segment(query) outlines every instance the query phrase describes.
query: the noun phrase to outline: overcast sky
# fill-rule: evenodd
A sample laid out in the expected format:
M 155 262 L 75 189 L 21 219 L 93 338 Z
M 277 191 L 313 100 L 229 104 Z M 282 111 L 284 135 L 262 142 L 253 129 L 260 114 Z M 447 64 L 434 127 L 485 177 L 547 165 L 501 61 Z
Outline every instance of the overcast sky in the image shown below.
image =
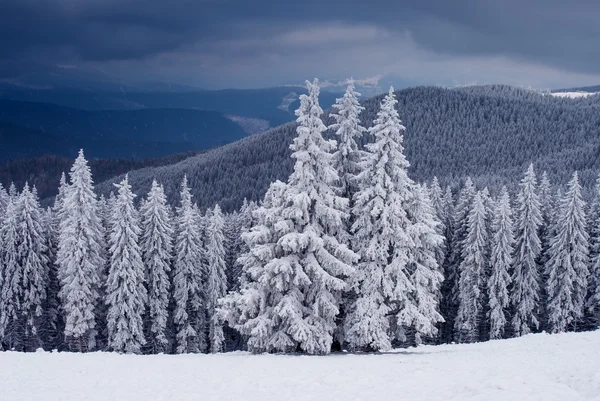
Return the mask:
M 457 85 L 480 83 L 500 83 L 547 88 L 600 84 L 600 0 L 364 0 L 360 1 L 292 0 L 0 0 L 0 72 L 18 74 L 18 66 L 33 63 L 68 69 L 94 70 L 128 80 L 158 80 L 209 88 L 238 87 L 261 87 L 304 82 L 305 78 L 337 79 L 383 76 L 382 83 Z

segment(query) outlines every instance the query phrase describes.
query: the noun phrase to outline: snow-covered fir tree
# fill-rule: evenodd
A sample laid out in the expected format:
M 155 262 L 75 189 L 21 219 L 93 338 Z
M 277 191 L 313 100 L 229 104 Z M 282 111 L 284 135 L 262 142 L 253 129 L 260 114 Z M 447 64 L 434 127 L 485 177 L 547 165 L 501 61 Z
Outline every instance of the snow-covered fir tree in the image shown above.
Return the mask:
M 233 269 L 228 278 L 229 280 L 229 290 L 236 290 L 240 288 L 241 282 L 245 280 L 243 276 L 244 270 L 242 265 L 238 260 L 250 251 L 246 241 L 243 240 L 243 234 L 249 232 L 254 225 L 255 221 L 253 214 L 258 207 L 257 202 L 244 200 L 244 201 L 239 213 L 239 223 L 238 221 L 240 235 L 234 246 L 236 257 L 235 263 L 232 264 Z
M 209 351 L 213 353 L 222 351 L 224 340 L 223 327 L 216 315 L 216 311 L 218 300 L 225 296 L 227 291 L 227 283 L 225 254 L 224 219 L 219 205 L 217 204 L 210 216 L 206 230 L 206 251 L 207 265 L 206 300 L 207 317 L 209 329 L 208 334 Z
M 487 283 L 489 310 L 488 315 L 490 327 L 489 332 L 489 339 L 495 339 L 502 338 L 505 334 L 508 318 L 509 298 L 508 291 L 511 280 L 509 273 L 511 269 L 514 251 L 514 226 L 510 201 L 510 196 L 505 186 L 495 208 L 492 227 L 490 267 L 490 276 Z
M 353 245 L 360 257 L 354 284 L 357 297 L 350 306 L 346 324 L 346 339 L 353 349 L 384 350 L 390 349 L 392 339 L 391 324 L 398 327 L 410 327 L 415 320 L 417 307 L 413 296 L 415 289 L 409 270 L 410 249 L 415 247 L 414 239 L 409 232 L 412 225 L 407 212 L 408 207 L 413 198 L 414 184 L 407 174 L 409 164 L 403 153 L 403 135 L 405 128 L 401 123 L 396 107 L 397 101 L 392 88 L 385 97 L 373 126 L 368 130 L 375 139 L 374 143 L 366 145 L 366 155 L 361 164 L 362 172 L 358 175 L 359 190 L 355 195 L 353 213 Z
M 442 208 L 444 212 L 444 222 L 443 220 L 444 230 L 443 234 L 444 240 L 443 247 L 444 251 L 444 255 L 440 270 L 444 276 L 444 280 L 442 283 L 440 294 L 440 312 L 444 317 L 445 321 L 440 324 L 440 333 L 439 338 L 440 342 L 449 342 L 453 341 L 454 323 L 457 308 L 453 298 L 453 293 L 454 283 L 450 280 L 452 249 L 452 240 L 454 236 L 454 215 L 455 213 L 452 189 L 448 186 L 445 191 L 442 200 Z
M 266 274 L 276 274 L 279 280 L 287 280 L 286 288 L 293 283 L 293 287 L 288 290 L 276 281 L 271 281 L 274 291 L 283 291 L 279 296 L 275 295 L 267 298 L 265 307 L 273 310 L 274 314 L 262 312 L 244 323 L 245 319 L 239 320 L 237 324 L 242 330 L 260 320 L 262 330 L 252 330 L 247 347 L 255 352 L 274 351 L 299 351 L 311 354 L 325 354 L 330 352 L 342 293 L 346 286 L 345 278 L 354 271 L 350 265 L 357 259 L 353 253 L 335 237 L 344 230 L 348 207 L 348 200 L 336 195 L 333 188 L 339 177 L 331 162 L 335 142 L 325 140 L 322 135 L 326 128 L 320 117 L 323 112 L 318 102 L 319 89 L 317 80 L 307 84 L 309 95 L 301 95 L 299 108 L 296 112 L 298 119 L 297 135 L 291 147 L 295 161 L 294 169 L 282 194 L 284 206 L 277 227 L 280 237 L 277 241 L 279 255 L 272 255 L 265 268 L 269 270 Z M 244 294 L 254 285 L 251 281 L 241 288 L 240 293 Z M 243 315 L 249 313 L 244 311 L 237 315 Z M 248 275 L 249 281 L 253 280 L 252 275 Z
M 335 111 L 329 115 L 336 122 L 328 128 L 335 131 L 335 137 L 337 141 L 337 149 L 333 154 L 332 163 L 338 174 L 339 179 L 336 185 L 340 196 L 350 199 L 357 189 L 356 177 L 360 170 L 360 164 L 362 153 L 357 144 L 357 140 L 361 137 L 366 130 L 361 124 L 360 115 L 364 108 L 360 104 L 359 100 L 360 94 L 355 90 L 354 81 L 350 79 L 344 97 L 336 99 L 336 103 L 332 107 Z
M 171 286 L 170 281 L 171 262 L 173 257 L 173 239 L 174 231 L 170 218 L 170 213 L 163 187 L 154 180 L 146 200 L 140 209 L 141 221 L 141 236 L 140 243 L 145 271 L 148 301 L 148 307 L 145 325 L 146 325 L 145 337 L 150 353 L 159 353 L 168 351 L 169 345 L 167 326 Z
M 31 191 L 26 183 L 19 197 L 17 205 L 18 245 L 18 254 L 19 278 L 21 282 L 17 284 L 19 302 L 19 320 L 22 320 L 22 343 L 24 351 L 33 351 L 43 346 L 41 334 L 43 319 L 43 308 L 46 298 L 48 261 L 46 241 L 41 209 L 36 194 Z
M 445 321 L 439 311 L 440 291 L 443 275 L 440 271 L 438 260 L 439 250 L 443 243 L 443 237 L 438 232 L 439 223 L 433 206 L 426 188 L 420 185 L 415 185 L 413 199 L 408 208 L 408 216 L 412 224 L 408 229 L 414 245 L 409 251 L 409 270 L 414 290 L 412 295 L 413 301 L 409 306 L 415 306 L 415 311 L 408 310 L 404 313 L 413 320 L 407 328 L 415 334 L 414 343 L 418 345 L 426 338 L 433 339 L 438 335 L 437 323 Z
M 452 231 L 451 240 L 446 241 L 449 246 L 449 251 L 447 254 L 444 269 L 445 279 L 442 290 L 442 299 L 445 322 L 442 326 L 442 342 L 452 342 L 455 338 L 455 320 L 458 312 L 459 304 L 459 288 L 460 268 L 463 258 L 463 249 L 467 234 L 469 213 L 471 212 L 474 198 L 477 191 L 470 177 L 467 178 L 459 193 L 458 199 L 452 217 Z M 451 195 L 447 193 L 447 197 L 451 200 Z
M 248 252 L 243 253 L 238 260 L 243 269 L 239 289 L 231 292 L 219 301 L 218 318 L 248 337 L 247 347 L 252 352 L 276 352 L 290 349 L 286 320 L 296 318 L 295 314 L 289 317 L 280 313 L 289 304 L 302 296 L 297 285 L 297 279 L 291 265 L 282 270 L 277 262 L 284 253 L 279 241 L 287 228 L 281 217 L 285 202 L 284 196 L 288 185 L 280 181 L 276 181 L 271 184 L 260 205 L 254 209 L 253 216 L 254 226 L 247 232 L 242 233 L 242 238 L 248 248 Z M 291 304 L 297 308 L 297 301 Z
M 589 239 L 586 229 L 585 203 L 582 198 L 577 172 L 576 171 L 568 185 L 568 190 L 560 201 L 560 206 L 556 226 L 556 235 L 550 240 L 549 259 L 546 267 L 548 274 L 548 322 L 550 330 L 554 333 L 566 331 L 570 327 L 575 326 L 583 315 L 584 302 L 587 291 Z
M 487 229 L 485 204 L 481 192 L 477 192 L 473 201 L 473 206 L 468 216 L 467 223 L 467 231 L 462 250 L 462 259 L 459 269 L 460 273 L 459 284 L 459 306 L 455 323 L 456 341 L 464 343 L 474 342 L 480 340 L 480 330 L 483 308 L 483 292 L 486 286 L 485 275 L 489 265 L 489 257 L 487 253 L 489 235 Z
M 225 255 L 226 269 L 228 289 L 233 289 L 240 273 L 238 268 L 237 259 L 240 255 L 241 245 L 241 219 L 239 211 L 234 211 L 224 215 L 224 226 L 225 248 Z
M 46 274 L 46 299 L 43 306 L 44 316 L 43 318 L 42 339 L 45 349 L 56 349 L 62 346 L 62 331 L 65 329 L 61 323 L 60 314 L 60 302 L 58 298 L 58 294 L 60 286 L 58 279 L 58 267 L 56 263 L 56 256 L 58 244 L 58 227 L 55 223 L 54 214 L 50 206 L 43 213 L 42 218 L 46 249 L 46 255 L 48 262 Z
M 446 232 L 447 212 L 444 202 L 444 194 L 439 184 L 437 177 L 434 177 L 429 188 L 429 197 L 431 201 L 437 222 L 436 230 L 439 235 L 444 236 Z M 436 257 L 440 271 L 442 271 L 446 250 L 445 237 L 442 243 L 437 249 Z
M 0 182 L 0 221 L 3 219 L 6 213 L 6 209 L 7 209 L 10 198 L 6 190 L 2 185 Z
M 540 299 L 538 309 L 539 315 L 540 328 L 545 329 L 547 325 L 547 276 L 545 266 L 548 260 L 549 244 L 550 240 L 553 235 L 555 216 L 554 209 L 555 207 L 551 184 L 546 171 L 543 171 L 538 190 L 540 201 L 540 208 L 542 220 L 539 230 L 539 236 L 541 245 L 541 249 L 538 261 L 540 284 Z
M 511 303 L 513 315 L 512 322 L 513 333 L 517 336 L 521 336 L 539 328 L 540 275 L 537 262 L 541 251 L 541 242 L 539 236 L 539 229 L 542 222 L 541 205 L 537 191 L 537 181 L 533 166 L 531 163 L 520 184 L 520 190 L 517 198 L 515 248 L 514 262 L 512 278 Z
M 197 210 L 192 203 L 190 190 L 187 183 L 188 178 L 184 177 L 181 187 L 181 203 L 177 210 L 176 225 L 175 258 L 173 272 L 173 296 L 175 305 L 174 314 L 174 320 L 176 331 L 176 353 L 191 353 L 204 352 L 206 348 L 204 313 L 203 287 L 204 269 L 201 232 L 198 223 L 199 218 Z
M 5 215 L 0 230 L 0 234 L 2 245 L 1 251 L 0 278 L 0 343 L 4 344 L 6 349 L 18 349 L 21 345 L 22 338 L 18 320 L 20 311 L 19 302 L 20 287 L 22 282 L 18 251 L 19 240 L 18 236 L 19 232 L 18 219 L 18 199 L 15 194 L 9 198 Z
M 600 175 L 596 181 L 594 195 L 588 216 L 589 246 L 589 258 L 590 262 L 589 266 L 588 297 L 586 304 L 586 310 L 589 320 L 588 324 L 590 328 L 598 328 L 600 325 Z
M 144 269 L 139 242 L 140 231 L 138 214 L 133 203 L 135 196 L 131 190 L 127 175 L 119 184 L 114 184 L 118 189 L 118 193 L 111 217 L 112 224 L 109 237 L 110 249 L 110 265 L 106 288 L 106 302 L 108 306 L 107 321 L 109 347 L 117 352 L 134 353 L 141 353 L 141 348 L 145 343 L 143 320 L 147 299 L 144 276 Z
M 65 336 L 70 349 L 83 352 L 94 348 L 96 338 L 96 308 L 99 301 L 100 272 L 104 267 L 105 261 L 103 257 L 104 249 L 103 232 L 97 206 L 97 200 L 93 190 L 93 183 L 89 166 L 81 150 L 70 172 L 70 184 L 64 194 L 60 225 L 59 243 L 57 257 L 61 286 L 60 295 L 65 324 Z

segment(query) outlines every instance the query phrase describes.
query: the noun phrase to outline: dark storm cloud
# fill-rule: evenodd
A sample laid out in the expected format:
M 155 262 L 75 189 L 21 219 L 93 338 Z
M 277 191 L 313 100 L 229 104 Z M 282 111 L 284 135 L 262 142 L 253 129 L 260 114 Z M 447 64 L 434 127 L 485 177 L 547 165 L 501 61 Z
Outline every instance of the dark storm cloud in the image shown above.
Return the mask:
M 10 60 L 27 58 L 50 62 L 89 61 L 99 63 L 119 61 L 141 62 L 167 53 L 171 54 L 171 63 L 183 62 L 191 53 L 199 63 L 234 63 L 260 56 L 283 57 L 316 43 L 301 38 L 303 29 L 319 28 L 326 34 L 328 27 L 354 27 L 358 33 L 369 27 L 377 29 L 384 35 L 371 37 L 374 46 L 367 46 L 360 37 L 356 37 L 357 49 L 368 59 L 370 47 L 379 52 L 384 52 L 383 41 L 394 51 L 394 38 L 408 36 L 421 50 L 452 57 L 504 56 L 514 60 L 544 65 L 569 72 L 600 74 L 600 25 L 596 22 L 600 13 L 600 2 L 596 0 L 518 0 L 488 1 L 464 0 L 344 1 L 192 0 L 0 0 L 0 59 Z M 320 43 L 312 54 L 326 55 L 332 48 L 330 43 Z M 344 60 L 330 60 L 334 67 Z M 352 33 L 346 29 L 339 34 Z

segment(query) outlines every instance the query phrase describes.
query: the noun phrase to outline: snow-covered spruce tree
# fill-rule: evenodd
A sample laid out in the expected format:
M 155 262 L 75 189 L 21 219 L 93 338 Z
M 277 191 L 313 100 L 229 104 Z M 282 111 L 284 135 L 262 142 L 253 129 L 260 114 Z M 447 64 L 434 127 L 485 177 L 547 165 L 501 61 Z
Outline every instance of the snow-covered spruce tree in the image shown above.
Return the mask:
M 142 234 L 140 242 L 145 271 L 148 301 L 148 307 L 145 324 L 145 336 L 148 352 L 154 354 L 169 351 L 169 340 L 166 332 L 168 318 L 170 291 L 171 287 L 170 280 L 171 263 L 173 256 L 173 239 L 174 231 L 171 223 L 169 206 L 162 186 L 153 180 L 151 188 L 144 203 L 140 209 Z
M 284 196 L 288 185 L 280 181 L 274 181 L 270 186 L 260 206 L 254 209 L 253 216 L 254 226 L 247 232 L 242 233 L 242 237 L 249 250 L 240 256 L 238 261 L 242 267 L 242 278 L 239 289 L 230 293 L 220 300 L 218 311 L 219 318 L 248 338 L 247 348 L 254 353 L 284 351 L 292 348 L 287 330 L 291 319 L 302 319 L 295 314 L 280 313 L 288 309 L 287 304 L 294 308 L 299 308 L 297 299 L 302 299 L 294 269 L 288 264 L 287 268 L 281 270 L 279 261 L 283 254 L 279 241 L 282 235 L 289 229 L 286 221 L 282 217 L 285 200 Z
M 257 203 L 253 201 L 248 201 L 245 199 L 239 213 L 239 220 L 240 234 L 236 246 L 237 252 L 237 256 L 233 271 L 231 275 L 230 289 L 235 290 L 239 289 L 241 285 L 241 282 L 245 280 L 244 275 L 244 270 L 242 265 L 238 260 L 250 251 L 247 242 L 243 238 L 243 234 L 249 232 L 254 225 L 255 221 L 253 214 L 258 207 Z
M 355 90 L 354 81 L 350 79 L 345 93 L 343 97 L 336 99 L 336 103 L 331 107 L 335 110 L 330 116 L 335 122 L 328 128 L 334 132 L 337 143 L 337 149 L 333 152 L 332 163 L 339 177 L 335 184 L 337 195 L 347 199 L 351 208 L 352 204 L 352 199 L 358 188 L 357 176 L 360 171 L 360 163 L 364 152 L 359 149 L 357 142 L 367 130 L 361 124 L 360 115 L 364 110 L 359 101 L 360 94 Z M 351 292 L 344 292 L 340 304 L 340 312 L 337 318 L 337 328 L 334 334 L 334 349 L 339 350 L 344 342 L 344 323 L 347 312 L 345 307 L 351 302 L 355 294 Z M 345 227 L 337 236 L 338 240 L 349 247 L 350 241 L 350 231 L 352 223 L 351 215 L 345 219 Z
M 467 222 L 467 232 L 462 249 L 462 260 L 459 268 L 460 272 L 459 285 L 459 306 L 455 323 L 456 337 L 457 342 L 468 343 L 480 340 L 480 331 L 483 308 L 483 292 L 485 288 L 485 273 L 489 265 L 489 257 L 486 253 L 488 245 L 488 236 L 486 220 L 486 211 L 482 194 L 478 191 L 473 201 L 473 206 L 469 214 Z
M 600 327 L 600 175 L 596 181 L 593 199 L 588 216 L 589 246 L 589 254 L 590 266 L 589 270 L 588 297 L 586 304 L 587 323 L 589 328 L 596 328 Z
M 183 178 L 181 196 L 181 204 L 177 211 L 176 224 L 175 257 L 173 272 L 173 294 L 175 306 L 174 313 L 174 320 L 176 331 L 176 353 L 193 353 L 204 352 L 206 347 L 204 320 L 203 282 L 204 272 L 202 241 L 198 219 L 199 219 L 197 210 L 192 203 L 190 190 L 187 183 L 187 177 Z
M 325 140 L 322 135 L 326 128 L 320 118 L 322 111 L 318 102 L 319 88 L 316 80 L 312 83 L 307 83 L 309 94 L 300 97 L 301 104 L 296 113 L 298 117 L 297 135 L 291 147 L 295 161 L 294 170 L 279 196 L 284 200 L 274 202 L 283 205 L 277 216 L 279 221 L 272 223 L 276 232 L 274 247 L 277 253 L 262 245 L 251 245 L 249 259 L 254 259 L 254 253 L 269 250 L 268 258 L 256 262 L 264 263 L 261 274 L 253 274 L 252 266 L 246 267 L 244 275 L 248 282 L 243 285 L 238 294 L 243 299 L 252 294 L 268 289 L 264 304 L 257 308 L 254 302 L 248 300 L 248 305 L 236 308 L 235 296 L 225 300 L 224 311 L 238 310 L 234 313 L 227 312 L 229 321 L 244 334 L 249 334 L 248 347 L 252 352 L 295 351 L 311 354 L 325 354 L 330 352 L 334 333 L 341 295 L 346 286 L 345 278 L 354 272 L 350 264 L 356 260 L 356 255 L 335 238 L 344 227 L 344 220 L 347 216 L 348 201 L 334 194 L 333 186 L 338 179 L 337 173 L 331 163 L 335 142 Z M 252 238 L 255 233 L 254 228 L 248 235 Z M 272 277 L 267 282 L 263 275 Z
M 344 97 L 336 99 L 336 103 L 332 107 L 335 111 L 329 115 L 336 122 L 328 128 L 335 131 L 335 137 L 337 141 L 337 149 L 333 154 L 332 163 L 338 174 L 339 179 L 337 185 L 338 195 L 347 198 L 351 201 L 352 195 L 356 192 L 357 188 L 356 177 L 360 171 L 360 163 L 362 156 L 362 152 L 357 145 L 357 141 L 363 134 L 366 130 L 361 124 L 359 115 L 364 110 L 359 101 L 360 93 L 356 92 L 353 79 L 350 79 Z
M 19 197 L 17 206 L 18 244 L 17 253 L 18 251 L 17 263 L 20 270 L 19 274 L 21 283 L 14 289 L 18 291 L 19 317 L 20 325 L 23 329 L 21 342 L 25 351 L 33 351 L 42 346 L 41 332 L 43 319 L 43 308 L 46 298 L 47 275 L 48 263 L 45 233 L 43 226 L 42 213 L 37 197 L 29 188 L 27 182 Z
M 308 95 L 301 96 L 297 116 L 297 135 L 290 147 L 293 152 L 291 156 L 295 161 L 294 169 L 288 180 L 287 190 L 285 194 L 286 206 L 281 212 L 289 227 L 279 242 L 285 255 L 276 262 L 284 268 L 291 265 L 298 270 L 296 276 L 300 290 L 300 298 L 283 299 L 290 307 L 296 303 L 294 310 L 295 318 L 285 322 L 288 339 L 286 349 L 294 349 L 311 354 L 324 354 L 330 352 L 343 290 L 347 287 L 345 279 L 353 273 L 351 265 L 358 257 L 340 240 L 345 232 L 349 209 L 348 200 L 335 194 L 334 186 L 339 179 L 337 172 L 332 165 L 332 153 L 337 142 L 325 140 L 322 135 L 327 129 L 321 119 L 322 111 L 318 100 L 319 92 L 318 79 L 312 83 L 307 82 Z
M 584 301 L 587 290 L 588 276 L 588 255 L 589 249 L 588 234 L 586 230 L 585 202 L 583 201 L 577 172 L 576 171 L 568 185 L 568 190 L 560 201 L 560 208 L 556 225 L 556 234 L 550 241 L 549 259 L 547 263 L 548 279 L 548 321 L 550 331 L 554 333 L 563 332 L 570 328 L 575 329 L 579 319 L 583 316 Z
M 444 238 L 436 231 L 439 224 L 437 217 L 426 188 L 417 184 L 414 189 L 414 195 L 408 209 L 408 216 L 412 224 L 408 227 L 408 231 L 414 244 L 409 250 L 409 264 L 408 268 L 414 288 L 412 295 L 413 300 L 408 306 L 415 306 L 414 310 L 407 309 L 404 313 L 409 321 L 413 319 L 406 328 L 410 333 L 414 333 L 414 345 L 422 344 L 424 339 L 434 339 L 438 333 L 436 324 L 445 321 L 439 312 L 440 292 L 441 284 L 444 278 L 440 271 L 437 258 Z
M 84 352 L 94 348 L 96 338 L 96 308 L 99 302 L 99 275 L 105 264 L 103 233 L 97 207 L 97 200 L 93 190 L 93 183 L 89 166 L 81 150 L 70 172 L 71 184 L 66 187 L 61 215 L 59 242 L 57 258 L 61 288 L 59 293 L 65 325 L 65 336 L 70 350 Z
M 18 195 L 19 195 L 16 187 L 14 183 L 15 182 L 11 182 L 10 186 L 8 191 L 9 197 L 18 197 Z
M 445 217 L 443 222 L 444 228 L 443 236 L 444 240 L 443 247 L 444 251 L 444 255 L 440 270 L 444 276 L 444 280 L 442 283 L 440 293 L 440 311 L 445 320 L 440 325 L 440 332 L 438 338 L 439 342 L 445 343 L 453 341 L 454 321 L 457 308 L 452 298 L 454 284 L 449 279 L 449 274 L 451 270 L 452 244 L 452 240 L 454 236 L 454 216 L 455 212 L 453 194 L 451 188 L 448 186 L 445 191 L 442 200 L 442 209 Z
M 6 209 L 7 209 L 10 198 L 7 192 L 0 182 L 0 220 L 1 222 L 6 213 Z
M 106 287 L 106 303 L 108 307 L 107 319 L 108 339 L 108 345 L 113 351 L 128 353 L 140 353 L 145 341 L 143 330 L 143 318 L 147 301 L 147 293 L 144 284 L 144 269 L 139 242 L 140 231 L 138 214 L 133 202 L 135 196 L 132 192 L 127 175 L 119 184 L 114 184 L 118 189 L 118 193 L 111 217 L 112 226 L 109 237 L 110 251 L 110 264 Z
M 506 187 L 504 187 L 495 209 L 493 217 L 491 246 L 490 269 L 490 276 L 487 282 L 489 309 L 488 315 L 490 327 L 489 338 L 494 339 L 503 338 L 508 320 L 508 315 L 509 299 L 508 290 L 511 280 L 509 273 L 512 265 L 512 260 L 514 252 L 514 225 L 512 217 L 512 211 L 510 203 L 510 197 Z
M 224 241 L 225 243 L 224 230 L 224 221 L 222 213 L 218 203 L 211 214 L 206 231 L 206 246 L 207 270 L 206 297 L 207 319 L 209 328 L 208 333 L 209 352 L 214 353 L 222 351 L 224 340 L 223 328 L 221 323 L 216 315 L 216 311 L 218 300 L 225 296 L 227 291 L 227 283 Z
M 361 164 L 362 172 L 358 175 L 359 189 L 354 198 L 353 217 L 353 245 L 360 257 L 354 284 L 357 297 L 350 307 L 346 322 L 346 339 L 352 349 L 385 350 L 390 349 L 392 339 L 391 326 L 410 327 L 416 317 L 414 312 L 417 308 L 413 296 L 415 289 L 409 273 L 409 252 L 415 245 L 409 230 L 412 224 L 406 211 L 413 198 L 414 184 L 407 174 L 409 164 L 404 155 L 402 146 L 404 127 L 401 123 L 396 108 L 397 101 L 391 87 L 389 94 L 385 97 L 373 126 L 369 130 L 375 139 L 374 143 L 366 145 L 366 155 Z
M 444 236 L 446 232 L 446 226 L 448 211 L 445 207 L 444 200 L 444 194 L 439 184 L 437 177 L 434 177 L 430 186 L 429 187 L 429 197 L 431 201 L 437 222 L 436 230 L 439 235 Z M 442 272 L 446 251 L 445 237 L 441 244 L 437 249 L 436 254 L 436 258 L 439 267 Z
M 471 211 L 474 198 L 477 192 L 470 177 L 467 178 L 459 193 L 459 197 L 452 216 L 452 227 L 453 227 L 451 239 L 447 243 L 450 249 L 447 254 L 444 269 L 444 274 L 445 278 L 442 289 L 442 311 L 445 321 L 442 325 L 442 334 L 441 338 L 442 342 L 448 343 L 454 341 L 456 336 L 455 329 L 456 326 L 455 321 L 458 311 L 459 303 L 459 292 L 460 265 L 463 259 L 462 253 L 464 242 L 466 238 L 468 225 L 468 216 Z M 447 193 L 448 198 L 452 195 Z
M 541 178 L 538 190 L 540 201 L 540 208 L 542 220 L 539 230 L 541 249 L 538 261 L 540 284 L 539 319 L 541 329 L 546 329 L 548 320 L 547 313 L 547 276 L 545 268 L 548 260 L 549 244 L 554 232 L 555 212 L 554 214 L 555 204 L 551 185 L 546 171 L 544 171 Z
M 542 223 L 541 206 L 538 194 L 536 193 L 537 181 L 533 166 L 531 163 L 520 184 L 520 191 L 517 198 L 517 216 L 515 241 L 516 239 L 512 283 L 510 294 L 513 315 L 512 322 L 512 328 L 515 336 L 521 336 L 539 328 L 539 315 L 540 285 L 539 268 L 537 262 L 541 252 L 541 242 L 539 236 L 539 228 Z
M 18 198 L 15 196 L 11 196 L 8 202 L 5 217 L 0 228 L 0 234 L 2 245 L 1 251 L 0 278 L 0 345 L 4 343 L 4 349 L 19 349 L 21 345 L 22 333 L 18 324 L 19 313 L 20 309 L 19 304 L 19 297 L 21 282 L 21 271 L 18 261 Z
M 239 211 L 235 211 L 224 215 L 225 254 L 227 281 L 228 289 L 233 289 L 235 283 L 239 277 L 239 268 L 236 262 L 240 254 L 241 246 L 241 219 Z
M 46 298 L 43 307 L 44 316 L 42 320 L 42 341 L 46 350 L 59 349 L 62 345 L 62 332 L 65 326 L 60 324 L 60 302 L 58 298 L 58 292 L 60 287 L 58 279 L 58 267 L 56 263 L 56 257 L 58 242 L 58 228 L 54 223 L 54 215 L 52 208 L 48 207 L 43 213 L 42 218 L 46 249 L 46 256 L 48 260 L 46 275 Z

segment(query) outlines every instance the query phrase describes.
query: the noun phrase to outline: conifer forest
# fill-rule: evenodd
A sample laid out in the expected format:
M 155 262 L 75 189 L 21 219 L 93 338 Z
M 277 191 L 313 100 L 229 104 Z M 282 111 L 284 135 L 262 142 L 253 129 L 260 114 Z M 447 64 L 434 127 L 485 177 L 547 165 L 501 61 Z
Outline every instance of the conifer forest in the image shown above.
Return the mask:
M 393 88 L 381 99 L 371 122 L 365 126 L 360 96 L 352 80 L 327 113 L 320 105 L 319 81 L 309 82 L 297 108 L 294 138 L 288 143 L 293 167 L 287 179 L 272 181 L 261 200 L 245 200 L 240 208 L 198 204 L 186 176 L 178 183 L 177 197 L 167 196 L 162 181 L 154 179 L 147 193 L 135 193 L 126 174 L 106 192 L 98 193 L 83 149 L 59 181 L 58 193 L 43 209 L 35 186 L 26 183 L 20 188 L 8 182 L 0 190 L 0 343 L 3 350 L 30 352 L 40 349 L 76 352 L 105 351 L 132 354 L 170 354 L 215 353 L 242 350 L 258 353 L 328 354 L 333 352 L 374 353 L 426 344 L 472 343 L 519 337 L 532 333 L 558 333 L 596 330 L 600 324 L 600 178 L 594 189 L 583 189 L 579 171 L 568 171 L 568 185 L 553 183 L 548 173 L 529 166 L 507 186 L 480 187 L 470 178 L 417 180 L 412 177 L 404 139 L 413 133 L 399 118 L 399 105 Z

